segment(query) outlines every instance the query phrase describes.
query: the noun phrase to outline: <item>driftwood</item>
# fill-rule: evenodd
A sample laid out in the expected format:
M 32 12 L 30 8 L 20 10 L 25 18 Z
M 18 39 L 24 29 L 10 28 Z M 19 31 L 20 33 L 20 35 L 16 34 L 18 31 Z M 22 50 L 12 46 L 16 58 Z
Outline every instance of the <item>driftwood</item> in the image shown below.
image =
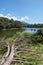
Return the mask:
M 13 62 L 17 62 L 16 63 L 18 62 L 31 64 L 34 62 L 27 61 L 28 59 L 35 60 L 37 59 L 35 58 L 30 58 L 32 57 L 25 58 L 27 57 L 21 58 L 23 57 L 18 57 L 17 53 L 24 52 L 28 53 L 28 51 L 30 55 L 36 55 L 37 57 L 40 56 L 40 60 L 38 57 L 37 60 L 37 61 L 41 61 L 39 60 L 43 61 L 43 54 L 40 53 L 40 51 L 35 52 L 37 51 L 29 49 L 27 47 L 25 48 L 19 48 L 19 44 L 23 44 L 24 43 L 25 45 L 26 41 L 25 38 L 22 36 L 17 37 L 14 41 L 13 41 L 11 45 L 7 42 L 6 41 L 8 49 L 8 50 L 3 56 L 1 62 L 0 60 L 0 65 L 9 65 Z M 37 54 L 37 52 L 38 52 L 38 53 Z M 41 64 L 40 63 L 40 65 L 41 65 Z
M 7 54 L 5 56 L 4 55 L 1 62 L 0 65 L 10 65 L 13 59 L 13 56 L 14 56 L 14 45 L 11 46 L 11 48 L 10 48 L 10 46 L 9 47 L 10 49 L 9 48 Z M 10 50 L 10 49 L 12 49 Z
M 2 58 L 1 63 L 0 61 L 0 65 L 10 65 L 12 62 L 14 58 L 15 52 L 18 47 L 18 44 L 23 43 L 25 43 L 24 37 L 22 36 L 17 37 L 14 41 L 13 41 L 11 45 L 7 44 L 8 46 L 8 50 L 4 55 Z

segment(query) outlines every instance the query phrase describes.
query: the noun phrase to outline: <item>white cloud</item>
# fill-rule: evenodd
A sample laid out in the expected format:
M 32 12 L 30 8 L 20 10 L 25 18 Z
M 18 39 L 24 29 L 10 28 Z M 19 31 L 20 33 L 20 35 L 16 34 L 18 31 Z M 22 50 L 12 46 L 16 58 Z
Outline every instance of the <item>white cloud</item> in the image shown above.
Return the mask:
M 1 14 L 0 13 L 0 17 L 5 17 L 5 18 L 17 20 L 17 17 L 13 16 L 10 14 L 5 15 Z
M 10 14 L 9 12 L 7 15 L 0 14 L 0 17 L 3 17 L 15 20 L 26 21 L 30 19 L 28 18 L 30 17 L 26 16 L 19 18 Z
M 0 17 L 3 17 L 3 14 L 0 14 Z
M 10 12 L 9 14 L 8 12 L 7 16 L 11 16 Z
M 25 20 L 29 20 L 29 17 L 28 16 L 24 16 L 23 18 L 22 16 L 20 20 L 25 21 Z

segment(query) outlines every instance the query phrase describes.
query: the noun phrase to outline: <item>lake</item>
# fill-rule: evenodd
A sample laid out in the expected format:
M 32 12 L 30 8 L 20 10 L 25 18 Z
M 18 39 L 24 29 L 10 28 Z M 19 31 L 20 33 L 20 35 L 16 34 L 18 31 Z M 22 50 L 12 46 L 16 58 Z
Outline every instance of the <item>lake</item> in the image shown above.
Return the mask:
M 33 34 L 37 32 L 38 28 L 27 28 L 23 31 L 25 32 L 29 32 L 27 33 Z
M 27 32 L 31 34 L 36 33 L 36 30 L 37 32 L 38 28 L 26 28 L 24 29 L 18 29 L 6 30 L 1 30 L 0 33 L 0 38 L 2 38 L 6 36 L 12 36 L 16 34 L 16 33 L 20 33 L 24 32 L 22 33 Z

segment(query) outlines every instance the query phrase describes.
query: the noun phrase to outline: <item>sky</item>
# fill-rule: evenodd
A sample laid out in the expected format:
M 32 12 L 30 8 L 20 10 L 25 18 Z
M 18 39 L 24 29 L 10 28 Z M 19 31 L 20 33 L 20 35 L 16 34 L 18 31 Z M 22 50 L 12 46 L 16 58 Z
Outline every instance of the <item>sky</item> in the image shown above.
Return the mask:
M 6 17 L 10 19 L 18 20 L 31 24 L 41 24 L 39 23 L 43 24 L 43 0 L 0 0 L 0 17 Z

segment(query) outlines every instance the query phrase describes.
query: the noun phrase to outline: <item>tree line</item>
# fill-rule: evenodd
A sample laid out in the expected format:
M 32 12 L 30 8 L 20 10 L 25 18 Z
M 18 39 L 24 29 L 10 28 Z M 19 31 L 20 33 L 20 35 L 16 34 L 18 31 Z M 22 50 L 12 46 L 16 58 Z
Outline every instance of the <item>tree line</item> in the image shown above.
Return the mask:
M 24 27 L 33 28 L 43 28 L 43 24 L 27 24 L 27 23 L 16 20 L 6 18 L 2 17 L 0 17 L 0 31 L 1 29 L 5 29 L 16 28 L 26 28 Z
M 43 24 L 28 24 L 27 27 L 30 28 L 43 28 Z

